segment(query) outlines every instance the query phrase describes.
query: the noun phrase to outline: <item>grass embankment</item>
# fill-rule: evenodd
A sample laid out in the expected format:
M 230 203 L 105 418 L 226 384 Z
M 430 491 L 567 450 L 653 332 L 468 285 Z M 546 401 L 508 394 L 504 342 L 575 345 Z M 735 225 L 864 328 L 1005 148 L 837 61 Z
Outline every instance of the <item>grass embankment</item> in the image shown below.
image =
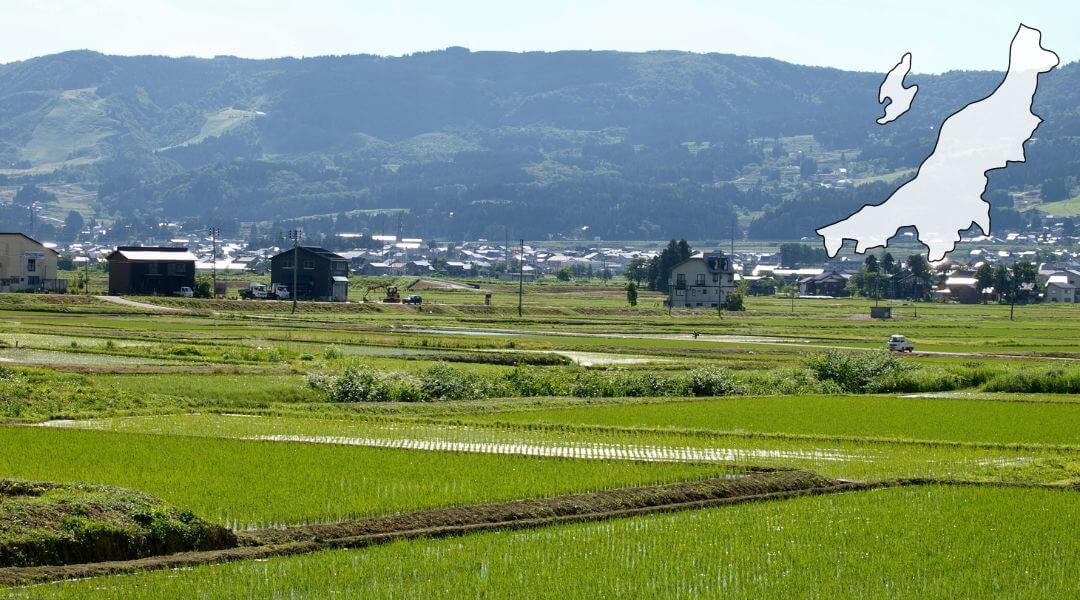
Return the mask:
M 432 597 L 473 597 L 481 589 L 486 597 L 687 597 L 718 596 L 738 598 L 783 597 L 1070 597 L 1075 594 L 1080 552 L 1073 535 L 1080 526 L 1080 508 L 1075 491 L 1034 489 L 921 486 L 799 498 L 791 500 L 512 532 L 493 532 L 452 539 L 403 541 L 358 552 L 334 551 L 265 561 L 203 566 L 183 571 L 160 571 L 63 583 L 53 586 L 12 591 L 27 598 L 46 592 L 59 597 L 79 597 L 90 592 L 151 598 L 263 596 Z
M 174 508 L 151 496 L 129 490 L 93 484 L 64 484 L 0 479 L 0 567 L 50 565 L 122 560 L 187 551 L 203 551 L 237 546 L 236 536 L 222 526 L 210 524 L 191 513 Z

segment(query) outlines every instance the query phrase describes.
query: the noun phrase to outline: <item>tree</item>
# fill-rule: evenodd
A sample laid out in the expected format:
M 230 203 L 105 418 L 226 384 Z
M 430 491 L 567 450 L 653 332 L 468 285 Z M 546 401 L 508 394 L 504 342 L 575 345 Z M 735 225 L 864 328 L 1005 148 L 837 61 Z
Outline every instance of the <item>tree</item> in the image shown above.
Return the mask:
M 563 282 L 569 282 L 572 277 L 572 272 L 569 268 L 565 267 L 561 267 L 555 272 L 556 280 Z
M 63 236 L 66 241 L 74 241 L 82 231 L 85 225 L 84 219 L 80 213 L 76 211 L 70 211 L 65 219 L 63 230 Z
M 986 304 L 986 297 L 985 290 L 988 288 L 994 287 L 994 281 L 995 277 L 993 268 L 987 263 L 982 263 L 975 274 L 976 284 L 982 297 L 983 304 Z
M 806 244 L 796 243 L 785 243 L 780 245 L 780 263 L 783 268 L 795 268 L 806 265 L 815 264 L 819 264 L 827 259 L 827 254 L 823 248 L 816 248 Z
M 880 264 L 882 270 L 889 275 L 897 273 L 899 269 L 893 256 L 889 252 L 885 252 L 881 259 Z
M 627 265 L 626 270 L 624 275 L 628 280 L 633 282 L 638 285 L 646 278 L 647 270 L 647 261 L 641 258 L 637 258 L 630 261 Z
M 626 291 L 628 304 L 632 307 L 636 307 L 638 298 L 638 291 L 636 283 L 634 281 L 630 281 L 626 287 Z
M 866 257 L 864 263 L 866 272 L 878 272 L 880 269 L 879 262 L 876 256 L 871 254 Z
M 738 289 L 734 289 L 728 294 L 723 307 L 725 310 L 732 311 L 744 311 L 744 299 L 743 292 Z
M 1011 293 L 1013 305 L 1018 300 L 1026 303 L 1029 296 L 1029 290 L 1023 289 L 1027 286 L 1032 286 L 1032 291 L 1037 281 L 1038 269 L 1030 262 L 1023 261 L 1014 263 L 1010 272 L 1012 285 Z
M 668 282 L 672 268 L 677 264 L 689 258 L 692 254 L 692 249 L 685 240 L 670 240 L 669 244 L 660 254 L 649 261 L 647 271 L 648 289 L 656 291 L 669 292 Z
M 851 276 L 847 284 L 848 290 L 855 294 L 865 297 L 877 300 L 881 298 L 886 294 L 891 280 L 889 276 L 879 271 L 872 271 L 865 269 Z
M 1070 191 L 1067 181 L 1063 178 L 1052 178 L 1044 181 L 1041 186 L 1040 194 L 1044 202 L 1051 202 L 1066 199 L 1070 197 Z
M 17 205 L 25 207 L 29 207 L 35 203 L 51 203 L 57 201 L 57 196 L 50 192 L 33 184 L 29 184 L 21 187 L 15 195 L 13 201 Z
M 774 273 L 769 273 L 758 279 L 749 281 L 747 287 L 747 294 L 754 296 L 771 296 L 776 294 L 778 289 L 783 288 L 784 284 L 783 279 Z
M 1004 264 L 1000 264 L 993 270 L 993 286 L 998 293 L 999 301 L 1007 300 L 1011 286 L 1011 275 L 1008 268 Z
M 196 279 L 195 286 L 193 290 L 194 296 L 200 298 L 210 298 L 212 291 L 212 281 L 210 275 L 206 274 L 197 274 Z
M 926 258 L 921 254 L 913 254 L 908 257 L 907 262 L 907 268 L 917 277 L 929 280 L 930 279 L 929 275 L 930 267 Z

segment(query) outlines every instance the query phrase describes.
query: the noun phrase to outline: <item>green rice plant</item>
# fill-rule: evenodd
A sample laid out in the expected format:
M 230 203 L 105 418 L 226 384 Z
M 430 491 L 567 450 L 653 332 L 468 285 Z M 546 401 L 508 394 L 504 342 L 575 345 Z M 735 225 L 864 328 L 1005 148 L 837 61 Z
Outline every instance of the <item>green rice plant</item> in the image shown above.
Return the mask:
M 555 455 L 596 460 L 631 460 L 709 463 L 721 468 L 770 467 L 807 470 L 831 477 L 866 480 L 900 477 L 944 477 L 997 481 L 1080 482 L 1080 451 L 1077 447 L 1076 414 L 1056 409 L 1073 404 L 1009 403 L 1022 411 L 984 412 L 987 407 L 958 401 L 955 406 L 904 413 L 905 401 L 917 406 L 926 399 L 872 398 L 883 402 L 856 403 L 859 397 L 838 398 L 835 404 L 772 397 L 655 404 L 615 405 L 545 411 L 465 415 L 454 418 L 404 419 L 331 419 L 269 416 L 169 415 L 70 422 L 69 427 L 178 436 L 268 440 L 285 445 L 290 441 L 337 446 L 396 447 L 489 454 Z M 1025 408 L 1045 408 L 1030 413 L 1030 423 L 1013 424 Z M 621 413 L 619 408 L 642 410 Z
M 670 401 L 598 406 L 569 406 L 541 409 L 524 408 L 456 417 L 473 422 L 498 422 L 561 426 L 601 426 L 692 431 L 747 432 L 825 436 L 1013 444 L 1040 444 L 1080 446 L 1080 402 L 1016 402 L 986 399 L 838 395 L 804 395 L 797 396 L 733 397 L 712 400 Z
M 493 532 L 443 539 L 417 539 L 361 549 L 328 551 L 315 554 L 96 578 L 9 591 L 13 596 L 75 598 L 91 595 L 150 598 L 205 597 L 331 597 L 396 598 L 447 597 L 528 598 L 822 598 L 992 598 L 996 597 L 1075 598 L 1080 557 L 1074 534 L 1080 527 L 1080 506 L 1075 491 L 1059 490 L 925 486 L 837 494 L 528 530 Z
M 369 515 L 571 493 L 672 481 L 687 481 L 736 471 L 732 466 L 695 464 L 656 464 L 617 460 L 581 460 L 506 455 L 406 450 L 341 444 L 291 443 L 268 438 L 260 440 L 178 436 L 31 427 L 0 427 L 0 477 L 67 482 L 95 482 L 149 493 L 174 506 L 183 507 L 208 520 L 235 527 L 266 527 L 289 523 L 324 522 Z M 249 419 L 213 417 L 218 429 Z M 369 429 L 367 435 L 374 437 L 378 429 Z

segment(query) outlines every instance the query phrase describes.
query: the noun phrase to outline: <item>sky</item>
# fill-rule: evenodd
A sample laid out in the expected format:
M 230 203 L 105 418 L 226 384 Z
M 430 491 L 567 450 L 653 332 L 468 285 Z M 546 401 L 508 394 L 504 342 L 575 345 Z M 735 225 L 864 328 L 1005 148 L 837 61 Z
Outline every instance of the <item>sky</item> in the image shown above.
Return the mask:
M 888 71 L 904 52 L 912 52 L 914 73 L 937 73 L 953 69 L 1005 70 L 1009 42 L 1020 22 L 1043 31 L 1043 45 L 1059 54 L 1064 64 L 1080 58 L 1080 1 L 833 0 L 804 1 L 644 0 L 303 0 L 0 0 L 5 25 L 0 40 L 0 64 L 73 49 L 91 49 L 111 54 L 189 56 L 232 55 L 251 58 L 337 54 L 399 55 L 460 45 L 477 50 L 533 51 L 578 50 L 678 50 L 766 56 L 800 64 L 879 72 Z

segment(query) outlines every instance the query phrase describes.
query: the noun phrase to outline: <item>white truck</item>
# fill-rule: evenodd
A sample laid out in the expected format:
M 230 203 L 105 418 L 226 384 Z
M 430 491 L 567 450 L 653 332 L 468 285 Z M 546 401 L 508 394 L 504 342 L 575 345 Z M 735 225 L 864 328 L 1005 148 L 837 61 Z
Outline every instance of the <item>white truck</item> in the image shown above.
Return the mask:
M 267 299 L 278 300 L 286 300 L 290 298 L 290 294 L 287 287 L 281 284 L 275 284 L 269 287 L 265 284 L 252 282 L 248 288 L 240 290 L 240 299 L 263 300 Z
M 193 288 L 185 286 L 174 292 L 174 295 L 185 298 L 194 298 Z
M 890 351 L 903 352 L 912 352 L 914 349 L 914 344 L 906 340 L 905 336 L 897 334 L 893 334 L 889 339 L 887 345 L 887 349 Z

